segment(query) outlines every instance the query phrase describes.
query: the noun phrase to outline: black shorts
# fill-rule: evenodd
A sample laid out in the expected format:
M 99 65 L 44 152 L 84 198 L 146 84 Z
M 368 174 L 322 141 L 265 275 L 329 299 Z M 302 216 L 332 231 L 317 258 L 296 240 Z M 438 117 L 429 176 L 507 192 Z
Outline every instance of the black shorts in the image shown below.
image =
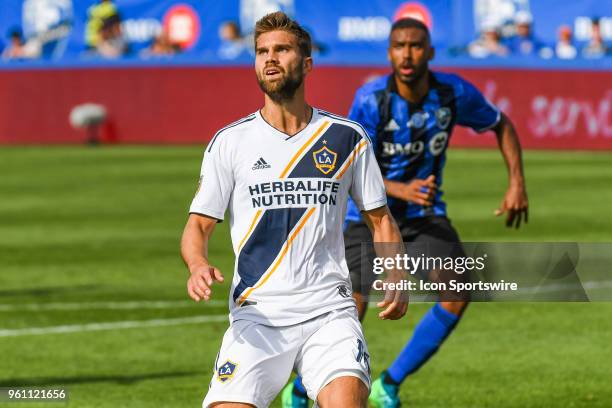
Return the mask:
M 439 216 L 426 217 L 411 219 L 401 219 L 397 221 L 403 240 L 407 245 L 407 253 L 412 256 L 422 255 L 432 257 L 465 257 L 458 234 L 447 217 Z M 353 292 L 359 293 L 367 296 L 377 275 L 373 274 L 373 263 L 376 255 L 372 243 L 372 235 L 366 224 L 362 222 L 350 222 L 344 232 L 345 248 L 345 254 L 351 279 Z M 431 271 L 422 270 L 417 272 L 419 279 L 430 281 L 444 281 L 447 277 L 436 276 L 432 277 Z M 460 280 L 467 279 L 467 276 L 461 276 Z

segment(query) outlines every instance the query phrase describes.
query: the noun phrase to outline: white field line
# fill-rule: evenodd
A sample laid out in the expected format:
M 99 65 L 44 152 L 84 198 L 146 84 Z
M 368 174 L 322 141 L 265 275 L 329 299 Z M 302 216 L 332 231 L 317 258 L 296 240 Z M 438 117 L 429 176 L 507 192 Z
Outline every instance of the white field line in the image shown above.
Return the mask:
M 197 316 L 180 318 L 158 319 L 135 321 L 124 321 L 41 327 L 37 327 L 14 329 L 0 329 L 0 337 L 13 337 L 29 335 L 38 335 L 95 331 L 167 326 L 228 321 L 228 315 L 213 315 L 209 316 Z M 85 302 L 63 303 L 21 304 L 0 304 L 0 311 L 17 311 L 30 310 L 35 311 L 52 310 L 119 309 L 123 310 L 130 309 L 144 309 L 148 308 L 159 309 L 194 306 L 194 302 L 186 301 L 136 301 L 134 302 Z M 561 291 L 569 289 L 579 289 L 581 285 L 571 284 L 553 284 L 540 287 L 519 288 L 519 292 L 526 293 L 536 293 Z M 583 282 L 581 287 L 588 290 L 612 288 L 612 280 L 607 281 L 593 281 Z M 208 304 L 217 305 L 226 304 L 226 301 L 209 301 Z M 424 300 L 427 296 L 422 296 Z
M 96 323 L 69 325 L 12 329 L 4 329 L 0 330 L 0 337 L 13 337 L 31 335 L 39 335 L 69 333 L 110 330 L 114 330 L 153 327 L 180 325 L 229 321 L 227 315 L 213 315 L 209 316 L 199 316 L 178 318 L 160 319 L 145 320 L 139 321 L 123 321 L 100 323 Z
M 210 300 L 206 302 L 195 303 L 194 301 L 186 300 L 179 300 L 177 301 L 137 301 L 115 302 L 78 302 L 44 303 L 12 304 L 0 304 L 0 312 L 27 311 L 41 311 L 100 310 L 127 310 L 150 309 L 162 309 L 185 308 L 201 306 L 228 306 L 228 300 Z M 612 288 L 612 280 L 603 280 L 601 281 L 590 281 L 582 282 L 582 286 L 575 284 L 549 284 L 538 287 L 519 287 L 519 290 L 513 293 L 545 293 L 584 288 L 586 290 L 607 289 Z
M 79 302 L 45 303 L 11 304 L 0 304 L 0 312 L 23 311 L 52 311 L 56 310 L 60 311 L 81 310 L 125 310 L 148 309 L 161 309 L 184 308 L 209 305 L 212 306 L 228 306 L 228 300 L 210 300 L 206 302 L 195 303 L 194 301 L 184 300 L 186 301 L 138 301 L 116 302 Z

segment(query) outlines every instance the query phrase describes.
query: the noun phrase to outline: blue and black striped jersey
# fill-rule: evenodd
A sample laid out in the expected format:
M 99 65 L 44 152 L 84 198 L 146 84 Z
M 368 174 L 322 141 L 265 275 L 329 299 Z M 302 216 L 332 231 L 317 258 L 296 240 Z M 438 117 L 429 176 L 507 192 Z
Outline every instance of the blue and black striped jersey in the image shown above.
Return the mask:
M 446 159 L 446 151 L 454 125 L 467 126 L 478 132 L 483 132 L 493 127 L 499 122 L 501 114 L 498 108 L 493 105 L 469 82 L 454 74 L 430 72 L 430 89 L 423 101 L 419 104 L 413 104 L 399 96 L 393 75 L 384 76 L 366 84 L 357 91 L 348 117 L 361 124 L 370 135 L 377 160 L 385 179 L 407 182 L 415 178 L 425 179 L 432 174 L 436 176 L 436 184 L 440 187 L 443 180 L 443 170 Z M 425 207 L 388 197 L 388 205 L 396 219 L 422 217 L 432 215 L 446 215 L 446 204 L 442 199 L 443 193 L 439 188 L 432 207 Z M 361 216 L 355 204 L 349 201 L 346 221 L 359 221 Z

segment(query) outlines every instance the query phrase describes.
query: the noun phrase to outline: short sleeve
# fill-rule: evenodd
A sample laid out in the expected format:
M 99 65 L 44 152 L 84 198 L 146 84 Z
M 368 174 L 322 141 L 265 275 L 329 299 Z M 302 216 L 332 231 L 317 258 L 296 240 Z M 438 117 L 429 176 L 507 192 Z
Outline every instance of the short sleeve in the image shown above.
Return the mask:
M 210 216 L 222 221 L 230 199 L 234 184 L 233 170 L 230 167 L 230 161 L 227 157 L 223 157 L 223 153 L 227 154 L 226 150 L 221 142 L 217 140 L 217 143 L 212 143 L 205 153 L 201 169 L 200 182 L 195 196 L 190 207 L 189 212 Z
M 372 107 L 371 102 L 367 96 L 359 90 L 356 93 L 348 115 L 349 119 L 358 123 L 365 129 L 370 139 L 374 144 L 377 136 L 376 132 L 379 118 L 376 106 Z
M 361 143 L 365 143 L 365 148 L 363 148 L 354 165 L 352 184 L 350 190 L 350 194 L 353 200 L 360 211 L 369 211 L 383 206 L 387 204 L 385 187 L 381 173 L 373 151 L 371 143 L 364 137 Z
M 471 128 L 477 132 L 483 132 L 492 128 L 498 124 L 501 118 L 501 113 L 499 109 L 484 97 L 478 89 L 468 81 L 462 80 L 462 89 L 456 105 L 457 111 L 457 123 L 462 126 L 466 126 Z

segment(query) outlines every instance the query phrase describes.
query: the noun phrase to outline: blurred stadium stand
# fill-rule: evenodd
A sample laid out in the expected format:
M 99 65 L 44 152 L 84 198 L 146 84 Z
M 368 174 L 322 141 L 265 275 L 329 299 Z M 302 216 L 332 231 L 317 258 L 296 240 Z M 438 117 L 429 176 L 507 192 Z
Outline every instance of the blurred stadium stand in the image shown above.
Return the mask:
M 512 116 L 526 147 L 570 149 L 612 149 L 612 74 L 612 56 L 608 47 L 612 40 L 612 2 L 591 0 L 563 3 L 553 0 L 426 0 L 419 1 L 371 0 L 306 1 L 302 0 L 244 0 L 222 1 L 174 0 L 3 0 L 0 16 L 0 49 L 4 58 L 0 62 L 0 143 L 18 144 L 39 143 L 84 143 L 83 133 L 71 128 L 68 117 L 73 106 L 86 102 L 96 102 L 108 108 L 108 117 L 101 131 L 101 141 L 127 143 L 205 143 L 219 127 L 256 109 L 262 101 L 252 70 L 252 37 L 249 30 L 262 14 L 280 9 L 295 17 L 312 33 L 315 44 L 315 70 L 309 80 L 309 100 L 317 106 L 345 114 L 357 87 L 372 76 L 388 72 L 386 54 L 387 35 L 392 21 L 405 15 L 420 18 L 430 26 L 436 51 L 435 68 L 459 73 L 479 86 L 486 96 Z M 469 56 L 468 47 L 485 30 L 494 29 L 511 52 L 507 57 Z M 562 59 L 555 54 L 560 27 L 567 25 L 571 31 L 571 41 L 576 50 L 576 58 Z M 454 135 L 453 144 L 466 146 L 493 146 L 494 139 L 461 130 Z M 524 52 L 526 46 L 515 37 L 518 24 L 530 24 L 536 52 Z M 12 44 L 16 33 L 22 34 L 23 44 Z M 599 46 L 591 41 L 596 37 L 603 39 Z

